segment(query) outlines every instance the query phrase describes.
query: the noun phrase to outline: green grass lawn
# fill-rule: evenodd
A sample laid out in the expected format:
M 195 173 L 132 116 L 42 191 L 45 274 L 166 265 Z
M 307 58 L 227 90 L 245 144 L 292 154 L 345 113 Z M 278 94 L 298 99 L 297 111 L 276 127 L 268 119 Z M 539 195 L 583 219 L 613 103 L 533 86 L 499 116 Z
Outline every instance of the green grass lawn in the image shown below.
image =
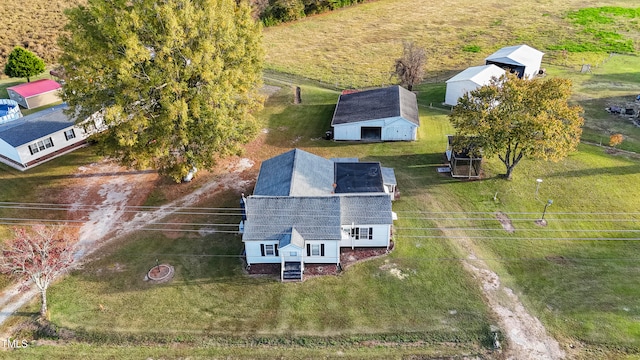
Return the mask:
M 440 262 L 433 259 L 450 257 L 454 250 L 446 240 L 422 244 L 414 239 L 404 239 L 399 234 L 396 250 L 387 257 L 353 266 L 338 277 L 330 276 L 311 279 L 302 283 L 284 284 L 269 278 L 250 278 L 243 275 L 238 257 L 243 247 L 238 235 L 216 234 L 206 236 L 178 234 L 171 236 L 156 232 L 141 232 L 107 250 L 107 255 L 77 271 L 50 290 L 51 320 L 60 327 L 97 333 L 136 334 L 140 333 L 163 336 L 167 333 L 241 337 L 262 336 L 269 338 L 312 337 L 336 337 L 338 342 L 355 335 L 376 340 L 394 333 L 409 337 L 416 336 L 429 344 L 452 341 L 479 345 L 488 338 L 491 321 L 477 287 L 465 274 L 460 263 L 453 261 Z M 271 99 L 263 113 L 264 126 L 269 129 L 263 150 L 266 157 L 296 145 L 325 156 L 356 156 L 382 160 L 386 166 L 395 166 L 400 177 L 421 176 L 412 170 L 413 154 L 435 154 L 442 143 L 438 133 L 423 131 L 424 141 L 414 143 L 346 145 L 318 139 L 325 129 L 337 96 L 335 92 L 304 86 L 303 105 L 289 106 L 291 92 L 286 88 Z M 143 281 L 144 274 L 155 264 L 155 259 L 174 264 L 177 276 L 167 285 L 151 285 Z M 201 205 L 236 207 L 238 198 L 233 194 Z M 240 219 L 206 217 L 200 219 L 189 217 L 189 222 L 234 223 Z M 412 209 L 421 205 L 409 196 L 395 204 L 398 209 Z M 425 129 L 437 128 L 432 117 L 424 116 Z M 399 280 L 390 271 L 394 267 L 408 276 Z M 400 219 L 401 226 L 412 227 L 415 221 Z M 426 178 L 419 181 L 425 184 L 431 180 Z
M 337 93 L 303 85 L 303 105 L 290 106 L 292 90 L 285 87 L 269 101 L 261 117 L 268 134 L 256 156 L 265 158 L 297 146 L 324 156 L 357 156 L 395 168 L 402 196 L 393 206 L 400 218 L 397 222 L 397 247 L 388 257 L 356 265 L 337 277 L 314 278 L 303 283 L 283 284 L 269 278 L 249 278 L 243 275 L 238 257 L 242 247 L 239 237 L 229 234 L 200 235 L 143 231 L 104 250 L 104 256 L 64 279 L 50 290 L 51 321 L 58 326 L 77 331 L 79 337 L 95 344 L 112 344 L 123 339 L 139 342 L 187 341 L 192 345 L 208 339 L 216 339 L 215 349 L 240 341 L 288 343 L 282 349 L 302 341 L 305 351 L 324 343 L 344 344 L 347 353 L 358 340 L 402 339 L 426 341 L 423 351 L 430 352 L 441 342 L 458 341 L 471 350 L 486 343 L 489 325 L 494 324 L 474 281 L 463 271 L 459 260 L 463 255 L 454 239 L 442 239 L 444 229 L 472 239 L 476 252 L 490 264 L 556 338 L 582 342 L 590 346 L 639 352 L 637 319 L 640 315 L 637 259 L 640 249 L 638 241 L 613 241 L 606 238 L 637 238 L 639 188 L 629 185 L 640 182 L 640 164 L 637 160 L 605 154 L 602 148 L 582 144 L 579 152 L 558 163 L 525 161 L 516 168 L 513 181 L 500 180 L 501 164 L 492 159 L 485 162 L 486 180 L 469 182 L 455 181 L 434 171 L 443 161 L 444 135 L 452 131 L 444 110 L 421 107 L 422 124 L 419 142 L 358 144 L 334 142 L 318 139 L 327 127 Z M 158 260 L 175 265 L 176 277 L 166 285 L 151 285 L 143 281 L 144 273 Z M 496 210 L 509 214 L 517 231 L 513 235 L 503 231 L 493 214 Z M 555 200 L 546 215 L 550 225 L 543 229 L 534 224 L 548 198 Z M 236 207 L 237 199 L 234 193 L 202 205 Z M 233 221 L 226 217 L 204 216 L 177 221 L 220 223 Z M 439 89 L 423 89 L 420 97 L 423 104 Z M 402 281 L 390 273 L 388 268 L 396 268 L 408 276 Z M 577 212 L 626 213 L 619 215 L 573 215 Z M 543 178 L 537 200 L 534 195 L 536 178 Z M 31 351 L 55 354 L 56 350 L 45 347 Z M 226 349 L 234 356 L 242 356 L 244 344 L 238 350 Z M 336 349 L 330 346 L 319 353 L 330 354 Z M 582 237 L 603 238 L 599 241 L 574 239 Z M 120 351 L 104 345 L 106 353 Z

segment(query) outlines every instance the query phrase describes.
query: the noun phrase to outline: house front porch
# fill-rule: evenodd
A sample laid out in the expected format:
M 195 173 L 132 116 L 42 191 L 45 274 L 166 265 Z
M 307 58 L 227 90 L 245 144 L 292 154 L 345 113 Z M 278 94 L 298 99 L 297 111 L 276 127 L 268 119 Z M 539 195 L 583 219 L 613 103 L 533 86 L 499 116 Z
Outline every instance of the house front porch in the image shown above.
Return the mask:
M 340 248 L 340 257 L 341 261 L 340 265 L 332 264 L 317 264 L 313 263 L 303 264 L 299 262 L 284 262 L 284 269 L 281 263 L 259 264 L 253 264 L 246 269 L 249 275 L 260 275 L 273 277 L 282 281 L 303 281 L 309 277 L 327 275 L 337 275 L 343 270 L 356 263 L 383 256 L 393 250 L 395 242 L 391 241 L 388 250 L 386 247 L 376 248 L 371 248 L 357 247 L 353 249 L 349 248 Z

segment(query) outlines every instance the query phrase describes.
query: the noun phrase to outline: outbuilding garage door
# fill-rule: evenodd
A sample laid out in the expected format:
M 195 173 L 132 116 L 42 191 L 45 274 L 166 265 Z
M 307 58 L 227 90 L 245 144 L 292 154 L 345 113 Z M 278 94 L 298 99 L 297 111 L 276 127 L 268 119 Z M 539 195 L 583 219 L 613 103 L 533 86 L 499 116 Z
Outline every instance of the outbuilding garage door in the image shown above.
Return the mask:
M 372 141 L 379 141 L 381 140 L 382 128 L 380 127 L 362 127 L 361 130 L 361 140 Z

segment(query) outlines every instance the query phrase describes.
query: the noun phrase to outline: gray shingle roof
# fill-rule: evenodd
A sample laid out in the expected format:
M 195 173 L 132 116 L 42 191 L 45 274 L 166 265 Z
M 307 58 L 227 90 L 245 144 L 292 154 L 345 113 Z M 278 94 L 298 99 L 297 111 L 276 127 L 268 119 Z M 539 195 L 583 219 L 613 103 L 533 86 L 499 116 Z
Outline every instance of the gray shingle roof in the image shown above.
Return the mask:
M 282 249 L 284 247 L 292 244 L 300 248 L 304 248 L 304 243 L 305 245 L 304 239 L 296 229 L 297 228 L 291 228 L 291 229 L 290 233 L 287 233 L 283 235 L 280 239 L 279 243 L 278 248 Z
M 47 136 L 64 129 L 73 126 L 75 122 L 64 114 L 63 110 L 67 108 L 67 104 L 61 104 L 21 118 L 21 119 L 4 124 L 0 126 L 0 138 L 12 146 L 17 147 Z
M 280 241 L 283 235 L 291 233 L 291 229 L 295 228 L 302 238 L 309 240 L 341 240 L 340 217 L 340 198 L 336 196 L 306 197 L 278 196 L 251 196 L 246 199 L 247 218 L 243 235 L 243 241 L 262 240 L 275 240 Z
M 397 185 L 397 183 L 394 170 L 393 168 L 381 167 L 382 173 L 383 181 L 385 185 Z
M 393 224 L 391 197 L 387 194 L 376 194 L 374 195 L 346 195 L 340 196 L 341 214 L 341 222 L 343 225 L 358 224 L 364 224 L 368 225 L 379 224 Z
M 254 195 L 273 196 L 304 196 L 325 195 L 330 194 L 333 189 L 333 162 L 322 157 L 297 149 L 295 149 L 267 160 L 262 163 L 254 191 Z
M 334 114 L 332 121 L 332 125 L 374 120 L 401 116 L 405 119 L 419 126 L 419 119 L 417 103 L 415 94 L 399 86 L 388 87 L 364 91 L 353 93 L 340 95 Z
M 391 197 L 386 194 L 368 195 L 353 195 L 306 197 L 251 196 L 246 199 L 247 217 L 243 234 L 243 241 L 257 241 L 272 240 L 277 241 L 283 246 L 295 241 L 300 242 L 304 240 L 341 240 L 341 225 L 360 224 L 392 224 Z M 297 231 L 300 237 L 292 238 L 292 229 Z

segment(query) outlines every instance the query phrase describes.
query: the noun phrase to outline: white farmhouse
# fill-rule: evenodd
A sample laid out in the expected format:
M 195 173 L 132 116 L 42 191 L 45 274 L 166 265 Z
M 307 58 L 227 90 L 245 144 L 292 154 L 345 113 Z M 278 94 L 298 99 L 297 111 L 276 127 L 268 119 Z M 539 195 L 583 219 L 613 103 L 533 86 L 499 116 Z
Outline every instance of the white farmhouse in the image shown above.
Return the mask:
M 468 92 L 472 91 L 482 86 L 489 84 L 492 78 L 499 78 L 505 74 L 505 70 L 495 65 L 482 65 L 468 68 L 446 81 L 445 105 L 454 106 L 458 104 L 458 99 Z
M 333 128 L 334 140 L 377 141 L 412 141 L 417 139 L 417 130 L 420 125 L 416 95 L 400 86 L 392 86 L 384 88 L 362 91 L 344 93 L 340 96 L 334 112 L 331 124 Z
M 103 122 L 98 115 L 86 120 L 85 126 L 79 126 L 65 114 L 66 104 L 62 104 L 30 115 L 19 118 L 0 125 L 0 161 L 19 170 L 23 171 L 33 167 L 43 162 L 69 152 L 85 144 L 89 135 L 104 128 Z
M 544 53 L 527 45 L 516 45 L 502 48 L 485 59 L 487 65 L 493 64 L 517 74 L 521 78 L 532 78 L 538 74 L 540 70 L 542 58 Z
M 392 169 L 383 168 L 377 162 L 364 162 L 332 161 L 298 149 L 295 149 L 262 162 L 253 195 L 242 198 L 244 213 L 241 225 L 247 265 L 260 264 L 280 264 L 281 280 L 301 280 L 304 273 L 305 264 L 327 264 L 340 265 L 340 248 L 363 247 L 389 248 L 391 244 L 391 229 L 395 216 L 391 208 L 393 194 L 386 189 L 395 189 L 395 176 Z

